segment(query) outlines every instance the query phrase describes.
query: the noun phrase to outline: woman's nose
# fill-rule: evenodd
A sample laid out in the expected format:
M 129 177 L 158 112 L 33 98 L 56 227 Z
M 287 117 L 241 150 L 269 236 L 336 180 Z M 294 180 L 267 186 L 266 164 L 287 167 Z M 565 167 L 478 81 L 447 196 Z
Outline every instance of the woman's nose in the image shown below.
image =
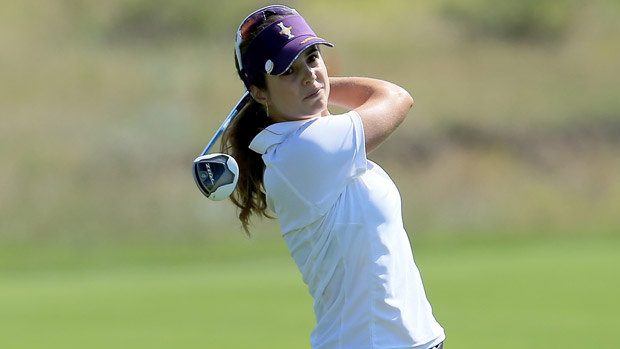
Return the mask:
M 304 76 L 304 82 L 306 83 L 315 81 L 317 76 L 316 75 L 315 68 L 306 64 L 304 67 L 304 72 L 303 70 Z

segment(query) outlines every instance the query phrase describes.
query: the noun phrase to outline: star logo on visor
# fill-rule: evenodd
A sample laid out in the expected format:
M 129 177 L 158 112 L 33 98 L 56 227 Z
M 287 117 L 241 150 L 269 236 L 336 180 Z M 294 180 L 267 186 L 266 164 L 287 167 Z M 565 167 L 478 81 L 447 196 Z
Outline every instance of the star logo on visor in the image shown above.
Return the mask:
M 279 28 L 280 26 L 281 30 L 278 34 L 285 35 L 289 38 L 287 39 L 291 39 L 295 37 L 292 33 L 291 31 L 293 27 L 292 26 L 288 27 L 284 27 L 286 26 L 282 23 L 284 22 L 277 23 Z

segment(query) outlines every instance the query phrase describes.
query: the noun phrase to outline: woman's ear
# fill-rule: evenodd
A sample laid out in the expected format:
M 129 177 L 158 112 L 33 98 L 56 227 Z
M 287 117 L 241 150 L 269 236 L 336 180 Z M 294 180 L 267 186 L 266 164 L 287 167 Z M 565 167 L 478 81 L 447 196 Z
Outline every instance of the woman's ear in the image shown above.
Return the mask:
M 268 101 L 268 93 L 266 89 L 262 89 L 255 86 L 256 85 L 251 85 L 250 88 L 250 92 L 254 100 L 263 105 L 266 105 Z

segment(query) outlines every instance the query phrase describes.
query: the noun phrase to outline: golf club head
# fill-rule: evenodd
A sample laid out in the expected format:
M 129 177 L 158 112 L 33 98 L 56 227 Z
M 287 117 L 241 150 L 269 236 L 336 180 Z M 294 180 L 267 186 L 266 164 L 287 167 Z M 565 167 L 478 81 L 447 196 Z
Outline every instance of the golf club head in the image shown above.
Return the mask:
M 239 168 L 237 163 L 233 157 L 229 155 L 220 153 L 201 155 L 195 159 L 193 163 L 193 175 L 196 183 L 201 192 L 208 198 L 215 201 L 219 201 L 229 197 L 235 188 L 238 181 Z

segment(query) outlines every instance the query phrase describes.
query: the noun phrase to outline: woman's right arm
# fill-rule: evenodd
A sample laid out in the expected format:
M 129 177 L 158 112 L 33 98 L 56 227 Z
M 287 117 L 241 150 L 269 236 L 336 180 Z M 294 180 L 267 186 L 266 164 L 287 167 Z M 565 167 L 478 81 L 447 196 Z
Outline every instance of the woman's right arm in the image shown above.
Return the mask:
M 364 129 L 366 152 L 369 153 L 376 148 L 391 135 L 394 130 L 400 125 L 413 105 L 413 99 L 409 93 L 401 87 L 386 81 L 368 78 L 348 77 L 330 77 L 330 89 L 329 104 L 346 108 L 350 110 L 355 110 L 361 117 Z

